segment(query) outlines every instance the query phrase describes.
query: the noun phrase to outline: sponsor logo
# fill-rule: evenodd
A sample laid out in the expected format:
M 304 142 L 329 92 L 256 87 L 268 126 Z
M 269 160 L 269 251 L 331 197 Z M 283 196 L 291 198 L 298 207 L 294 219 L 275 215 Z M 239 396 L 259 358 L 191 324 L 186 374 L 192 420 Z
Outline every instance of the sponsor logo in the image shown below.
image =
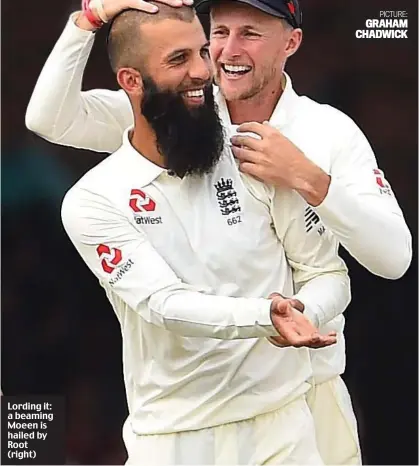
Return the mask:
M 320 223 L 320 219 L 316 212 L 309 206 L 307 206 L 305 210 L 304 216 L 306 232 L 308 233 L 315 227 L 317 227 L 317 231 L 320 236 L 325 232 L 325 226 Z
M 157 217 L 151 217 L 135 216 L 135 222 L 140 225 L 147 225 L 152 224 L 150 225 L 156 224 L 160 224 L 162 223 L 162 219 L 161 216 Z
M 134 263 L 130 258 L 126 263 L 119 267 L 115 277 L 110 280 L 109 279 L 109 284 L 112 286 L 119 282 L 123 277 L 130 269 L 134 264 Z
M 378 169 L 373 169 L 373 173 L 375 177 L 376 181 L 377 186 L 378 185 L 380 193 L 383 194 L 392 195 L 392 191 L 390 186 L 388 182 L 385 180 L 384 175 L 382 171 Z
M 96 248 L 98 256 L 101 260 L 101 264 L 102 268 L 106 273 L 111 274 L 116 267 L 122 260 L 122 253 L 120 249 L 114 248 L 109 248 L 107 245 L 101 244 Z
M 129 205 L 131 209 L 134 213 L 134 219 L 137 225 L 148 225 L 161 224 L 162 220 L 161 216 L 158 217 L 144 216 L 145 212 L 146 213 L 154 212 L 156 208 L 156 203 L 148 194 L 143 191 L 139 189 L 132 189 L 130 194 Z
M 155 202 L 148 194 L 143 191 L 139 189 L 132 189 L 130 196 L 129 204 L 131 208 L 135 213 L 142 212 L 151 212 L 155 210 L 156 206 Z

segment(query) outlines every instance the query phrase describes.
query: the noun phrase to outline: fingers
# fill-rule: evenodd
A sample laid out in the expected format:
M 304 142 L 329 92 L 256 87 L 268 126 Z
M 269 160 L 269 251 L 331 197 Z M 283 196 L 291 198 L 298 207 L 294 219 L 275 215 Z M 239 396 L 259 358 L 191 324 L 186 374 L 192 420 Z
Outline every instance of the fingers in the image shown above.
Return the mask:
M 247 122 L 242 124 L 237 128 L 237 132 L 252 132 L 257 134 L 261 137 L 263 138 L 264 137 L 262 136 L 267 134 L 267 130 L 269 130 L 269 127 L 260 123 L 254 122 Z
M 235 135 L 230 138 L 230 140 L 233 145 L 233 146 L 244 147 L 251 149 L 255 151 L 260 151 L 262 147 L 261 142 L 261 140 L 251 136 L 247 135 Z
M 254 177 L 260 181 L 265 181 L 265 171 L 260 166 L 255 164 L 256 163 L 248 162 L 241 162 L 239 165 L 239 170 L 243 173 L 249 174 L 250 175 Z
M 158 7 L 147 2 L 142 0 L 133 0 L 129 6 L 133 7 L 145 12 L 151 13 L 155 13 L 158 11 Z M 159 0 L 159 3 L 165 4 L 174 7 L 180 7 L 184 5 L 189 6 L 193 5 L 193 0 Z
M 272 299 L 276 297 L 282 298 L 284 300 L 288 300 L 292 307 L 296 309 L 300 312 L 304 312 L 305 306 L 300 300 L 292 298 L 287 298 L 277 292 L 272 292 L 268 297 L 268 299 Z
M 273 337 L 269 337 L 268 340 L 274 345 L 278 347 L 285 347 L 292 346 L 298 348 L 303 347 L 307 347 L 311 349 L 318 349 L 330 346 L 337 342 L 336 336 L 325 336 L 315 333 L 307 336 L 298 335 L 294 335 L 287 338 L 283 335 Z
M 158 12 L 158 7 L 146 1 L 140 0 L 135 0 L 130 3 L 132 4 L 127 6 L 134 8 L 147 13 L 154 13 Z
M 310 348 L 314 349 L 318 349 L 322 348 L 336 344 L 337 340 L 336 333 L 334 332 L 330 332 L 336 334 L 334 335 L 330 334 L 323 336 L 325 335 L 319 335 L 319 338 L 311 343 Z
M 236 158 L 241 161 L 244 162 L 248 162 L 255 163 L 258 159 L 259 158 L 258 153 L 253 150 L 251 150 L 234 145 L 233 147 L 232 145 L 232 151 Z

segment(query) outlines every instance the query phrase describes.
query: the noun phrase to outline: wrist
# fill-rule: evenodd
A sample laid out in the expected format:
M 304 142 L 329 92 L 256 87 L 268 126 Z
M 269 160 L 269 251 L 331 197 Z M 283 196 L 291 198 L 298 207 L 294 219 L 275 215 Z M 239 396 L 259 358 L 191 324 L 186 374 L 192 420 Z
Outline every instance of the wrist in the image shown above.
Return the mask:
M 312 206 L 315 207 L 319 206 L 324 200 L 327 195 L 331 181 L 331 177 L 319 167 L 314 164 L 312 164 L 305 173 L 296 180 L 294 189 Z
M 90 5 L 90 0 L 82 0 L 82 9 L 83 15 L 85 18 L 91 25 L 94 29 L 98 29 L 103 26 L 104 23 L 98 15 L 97 9 L 93 11 Z
M 92 24 L 87 18 L 84 12 L 80 11 L 76 17 L 74 21 L 75 25 L 79 28 L 83 30 L 93 32 L 97 31 L 98 27 Z

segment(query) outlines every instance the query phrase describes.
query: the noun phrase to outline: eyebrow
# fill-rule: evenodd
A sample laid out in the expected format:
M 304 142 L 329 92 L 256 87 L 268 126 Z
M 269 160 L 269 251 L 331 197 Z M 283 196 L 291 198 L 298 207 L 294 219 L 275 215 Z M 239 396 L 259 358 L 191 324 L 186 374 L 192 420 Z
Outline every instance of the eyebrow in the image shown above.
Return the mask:
M 259 25 L 241 25 L 239 29 L 243 31 L 249 30 L 260 31 L 261 30 Z M 222 24 L 215 24 L 213 27 L 214 30 L 219 29 L 228 29 L 228 27 L 226 25 Z

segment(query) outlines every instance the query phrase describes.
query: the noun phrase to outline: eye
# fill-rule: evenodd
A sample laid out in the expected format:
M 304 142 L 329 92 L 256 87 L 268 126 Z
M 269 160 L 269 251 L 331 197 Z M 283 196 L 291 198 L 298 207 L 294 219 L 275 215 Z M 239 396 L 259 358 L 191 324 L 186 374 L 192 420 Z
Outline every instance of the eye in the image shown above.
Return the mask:
M 209 48 L 207 47 L 203 47 L 205 48 L 202 48 L 200 53 L 203 58 L 208 58 L 210 54 L 209 52 Z
M 247 30 L 244 34 L 245 37 L 252 37 L 257 38 L 255 37 L 260 37 L 260 34 L 254 32 L 248 31 Z
M 177 64 L 181 64 L 185 62 L 187 57 L 185 53 L 180 53 L 170 58 L 169 63 L 172 64 L 176 65 Z
M 211 32 L 211 36 L 214 37 L 220 38 L 228 36 L 228 31 L 220 29 L 216 29 Z

